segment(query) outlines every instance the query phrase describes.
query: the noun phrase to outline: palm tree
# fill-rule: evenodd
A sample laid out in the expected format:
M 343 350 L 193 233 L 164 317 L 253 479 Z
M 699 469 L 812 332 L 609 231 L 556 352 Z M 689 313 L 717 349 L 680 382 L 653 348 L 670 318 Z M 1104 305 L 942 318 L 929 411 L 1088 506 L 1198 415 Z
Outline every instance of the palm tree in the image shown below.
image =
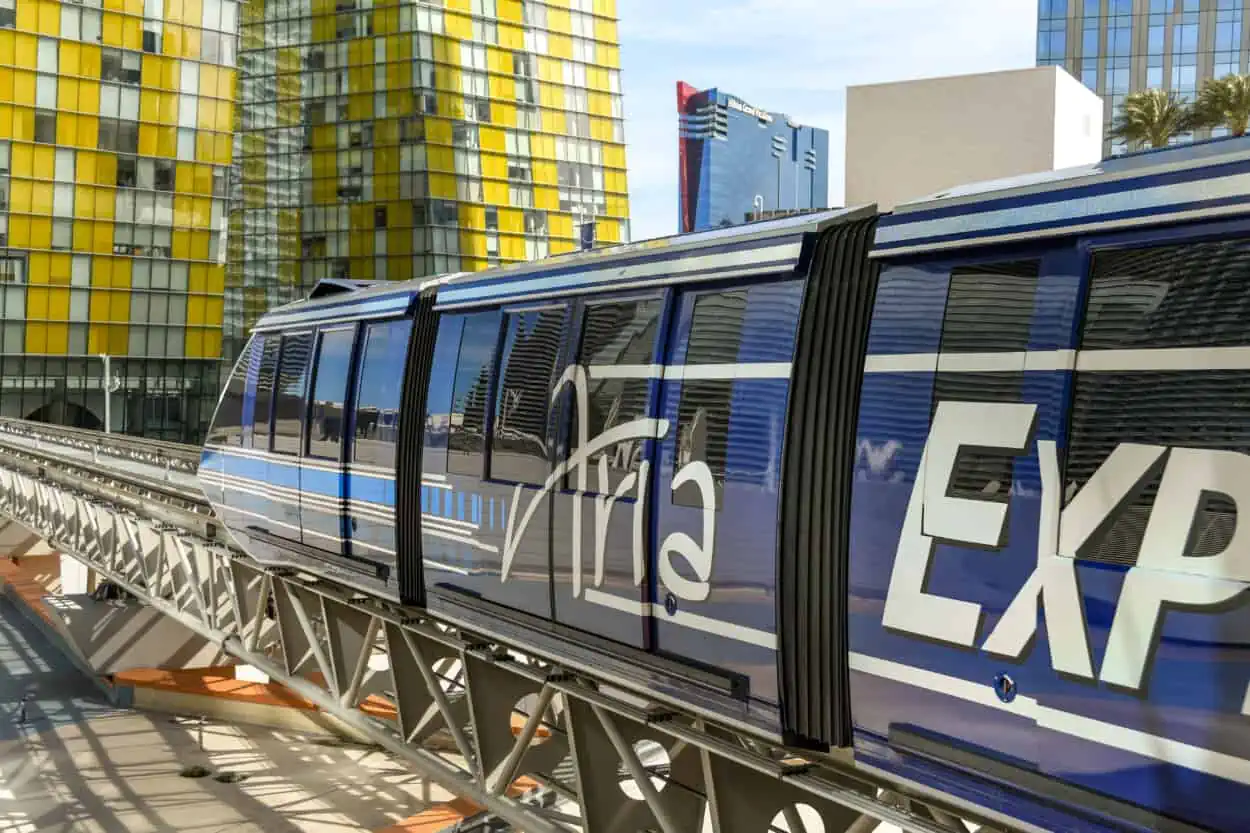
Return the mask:
M 1131 93 L 1127 95 L 1112 126 L 1111 137 L 1125 140 L 1131 143 L 1145 143 L 1154 148 L 1165 147 L 1172 137 L 1190 131 L 1194 126 L 1193 112 L 1187 103 L 1172 93 L 1158 89 L 1148 89 Z
M 1245 134 L 1250 123 L 1250 75 L 1231 74 L 1219 79 L 1212 79 L 1205 82 L 1194 107 L 1194 111 L 1198 126 L 1214 128 L 1225 127 L 1235 136 L 1241 136 Z

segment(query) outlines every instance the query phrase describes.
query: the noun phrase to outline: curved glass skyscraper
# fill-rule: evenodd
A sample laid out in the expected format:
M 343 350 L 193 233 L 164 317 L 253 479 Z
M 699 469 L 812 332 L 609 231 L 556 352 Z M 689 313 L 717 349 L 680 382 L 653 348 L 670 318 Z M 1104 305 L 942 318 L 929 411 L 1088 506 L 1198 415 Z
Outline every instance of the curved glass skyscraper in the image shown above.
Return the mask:
M 758 216 L 828 207 L 828 134 L 825 130 L 796 124 L 784 114 L 765 111 L 716 88 L 699 91 L 682 81 L 676 86 L 679 120 L 679 220 L 681 233 L 742 223 Z

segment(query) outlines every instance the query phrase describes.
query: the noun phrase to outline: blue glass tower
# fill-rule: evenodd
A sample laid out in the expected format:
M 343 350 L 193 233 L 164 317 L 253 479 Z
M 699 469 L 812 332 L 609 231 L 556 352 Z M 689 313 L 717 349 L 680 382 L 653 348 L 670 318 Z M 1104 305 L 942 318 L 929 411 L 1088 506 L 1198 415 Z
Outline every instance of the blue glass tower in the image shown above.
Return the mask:
M 679 124 L 679 225 L 682 233 L 743 223 L 757 215 L 827 208 L 829 138 L 826 130 L 799 125 L 783 114 L 764 111 L 716 88 L 700 91 L 681 81 L 677 85 Z

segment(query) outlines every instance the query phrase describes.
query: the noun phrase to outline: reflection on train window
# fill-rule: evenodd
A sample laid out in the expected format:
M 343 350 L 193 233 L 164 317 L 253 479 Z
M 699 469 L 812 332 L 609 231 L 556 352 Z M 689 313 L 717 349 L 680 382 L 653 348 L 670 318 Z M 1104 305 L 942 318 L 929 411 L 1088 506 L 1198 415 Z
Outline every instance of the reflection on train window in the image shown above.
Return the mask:
M 941 352 L 1006 352 L 1027 350 L 1038 283 L 1040 261 L 1033 260 L 957 267 L 951 273 L 941 337 Z
M 730 379 L 686 379 L 682 381 L 677 425 L 676 470 L 696 460 L 708 464 L 718 493 L 717 506 L 722 505 L 719 496 L 726 476 L 729 423 L 734 381 Z M 731 365 L 737 362 L 748 299 L 747 289 L 699 296 L 694 303 L 685 365 Z M 692 483 L 675 490 L 673 497 L 674 504 L 699 507 L 704 505 L 703 496 L 697 486 Z
M 367 324 L 355 409 L 353 448 L 353 460 L 394 470 L 402 385 L 412 323 L 410 319 Z
M 451 472 L 482 477 L 484 468 L 485 428 L 486 408 L 489 392 L 490 378 L 498 345 L 502 314 L 499 310 L 468 315 L 464 320 L 457 361 L 451 407 L 448 419 L 448 444 L 447 469 Z
M 659 297 L 626 302 L 586 305 L 578 362 L 587 371 L 588 415 L 578 414 L 576 395 L 569 395 L 566 400 L 569 406 L 569 455 L 579 449 L 581 432 L 590 440 L 612 428 L 647 416 L 651 379 L 646 370 L 652 363 L 656 334 L 663 304 Z M 643 440 L 629 439 L 595 453 L 588 460 L 588 491 L 597 493 L 612 492 L 626 475 L 638 470 L 643 448 Z M 600 458 L 606 458 L 608 465 L 608 484 L 600 483 L 598 472 Z M 569 489 L 575 485 L 575 476 L 567 475 L 566 484 Z
M 256 339 L 254 338 L 248 342 L 236 363 L 213 420 L 210 434 L 207 439 L 207 443 L 232 446 L 241 446 L 243 441 L 243 411 L 248 369 Z
M 1081 340 L 1081 351 L 1243 347 L 1250 344 L 1245 322 L 1250 312 L 1250 239 L 1227 240 L 1098 252 L 1092 257 L 1088 299 Z M 1250 421 L 1244 417 L 1250 404 L 1250 370 L 1235 368 L 1216 369 L 1113 371 L 1078 370 L 1075 375 L 1068 451 L 1064 475 L 1064 502 L 1071 501 L 1122 442 L 1179 448 L 1218 449 L 1250 454 Z M 1085 560 L 1132 565 L 1136 562 L 1161 478 L 1157 469 L 1078 553 Z M 1225 495 L 1210 491 L 1201 501 L 1183 553 L 1186 557 L 1212 556 L 1228 549 L 1238 522 L 1239 507 Z
M 265 338 L 262 351 L 256 387 L 252 427 L 251 448 L 269 451 L 269 440 L 272 394 L 274 386 L 278 360 L 280 341 L 279 336 L 273 335 Z
M 1030 260 L 958 267 L 952 270 L 943 322 L 940 350 L 944 353 L 1018 353 L 1028 349 L 1041 262 Z M 949 488 L 950 495 L 1006 503 L 1009 499 L 1014 474 L 1015 456 L 1008 451 L 964 449 L 956 461 Z M 968 373 L 960 372 L 938 372 L 934 382 L 933 409 L 942 401 L 1021 402 L 1024 376 L 1021 372 Z
M 560 307 L 511 313 L 505 316 L 505 345 L 496 402 L 490 454 L 490 478 L 541 485 L 549 474 L 548 451 L 548 429 L 552 378 L 567 313 L 566 307 Z
M 283 335 L 274 405 L 273 452 L 293 455 L 299 453 L 309 359 L 313 340 L 312 332 Z
M 308 456 L 339 461 L 341 454 L 344 411 L 355 331 L 353 327 L 322 332 L 320 340 L 310 411 L 308 449 Z

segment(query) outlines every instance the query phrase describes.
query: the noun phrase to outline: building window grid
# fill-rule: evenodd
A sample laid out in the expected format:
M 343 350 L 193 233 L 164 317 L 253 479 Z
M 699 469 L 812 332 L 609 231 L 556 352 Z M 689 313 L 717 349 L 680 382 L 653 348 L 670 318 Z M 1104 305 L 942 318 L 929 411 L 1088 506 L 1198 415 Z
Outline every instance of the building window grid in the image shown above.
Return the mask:
M 19 140 L 4 144 L 4 173 L 10 174 L 9 151 L 28 160 L 15 176 L 3 179 L 5 217 L 0 220 L 5 233 L 0 243 L 11 246 L 10 227 L 42 227 L 50 237 L 36 233 L 18 246 L 29 251 L 35 274 L 43 274 L 33 291 L 45 296 L 21 310 L 29 325 L 8 321 L 0 338 L 5 353 L 87 354 L 89 347 L 102 347 L 116 355 L 114 367 L 123 379 L 123 391 L 116 396 L 117 428 L 194 442 L 207 420 L 218 389 L 216 361 L 183 360 L 182 325 L 186 319 L 186 298 L 204 298 L 205 273 L 200 273 L 200 291 L 188 293 L 185 277 L 191 256 L 172 265 L 184 275 L 181 295 L 172 295 L 151 321 L 119 307 L 138 306 L 143 293 L 131 290 L 149 280 L 153 263 L 143 258 L 114 258 L 106 248 L 90 245 L 93 222 L 101 219 L 122 229 L 123 237 L 156 239 L 156 255 L 170 255 L 158 246 L 169 230 L 155 227 L 156 218 L 135 216 L 129 183 L 90 176 L 75 186 L 75 156 L 93 150 L 90 144 L 60 135 L 59 129 L 80 116 L 100 117 L 99 106 L 84 106 L 71 86 L 80 78 L 100 84 L 105 114 L 134 125 L 164 123 L 160 118 L 139 119 L 137 90 L 141 51 L 102 45 L 100 75 L 61 65 L 57 39 L 39 37 L 31 63 L 17 62 L 16 71 L 30 74 L 35 92 L 32 144 Z M 60 404 L 98 407 L 98 403 L 83 403 L 78 395 L 98 373 L 77 360 L 48 358 L 5 365 L 6 387 L 44 391 L 61 379 L 68 398 Z M 101 42 L 101 3 L 88 1 L 82 9 L 64 5 L 60 11 L 59 49 L 69 49 L 76 41 Z M 200 49 L 162 55 L 151 38 L 144 37 L 145 51 L 175 63 L 233 63 L 233 54 L 209 54 L 205 46 L 213 41 L 196 21 L 182 21 L 200 43 Z M 217 177 L 188 178 L 188 187 L 176 189 L 190 199 L 219 197 L 209 213 L 224 218 L 223 193 L 211 193 L 200 185 Z M 139 19 L 144 35 L 161 31 L 163 19 L 110 10 L 109 17 L 128 27 L 128 19 Z M 76 196 L 125 206 L 130 213 L 76 211 Z M 6 403 L 21 413 L 52 404 L 29 398 L 17 404 L 6 390 Z M 175 361 L 153 364 L 125 359 L 127 352 L 134 356 L 168 352 Z M 193 144 L 187 167 L 214 168 L 229 160 L 199 158 Z M 15 3 L 7 3 L 8 16 L 0 15 L 0 25 L 16 27 Z M 66 308 L 48 307 L 48 294 L 64 293 Z M 128 282 L 108 284 L 113 267 L 127 275 Z M 12 182 L 23 193 L 16 207 L 9 198 Z M 30 165 L 32 153 L 48 152 L 47 162 Z M 12 318 L 18 306 L 6 296 L 5 317 Z M 98 317 L 95 310 L 97 298 L 112 306 Z M 132 132 L 118 121 L 113 140 Z M 214 25 L 233 31 L 234 21 L 218 19 Z M 45 325 L 60 327 L 62 340 L 54 339 Z M 94 344 L 97 329 L 111 338 L 100 345 Z M 177 397 L 168 404 L 156 394 L 163 390 Z M 223 4 L 206 0 L 202 8 L 220 10 Z M 92 272 L 102 273 L 101 285 L 92 287 Z M 86 243 L 77 240 L 79 230 L 86 230 Z M 115 89 L 106 79 L 114 79 L 123 87 Z M 160 262 L 167 276 L 171 263 Z M 143 340 L 142 350 L 129 345 Z M 229 92 L 221 97 L 230 106 Z M 18 104 L 17 113 L 29 112 Z M 158 150 L 156 156 L 173 156 Z
M 476 181 L 457 184 L 457 196 L 463 198 L 468 197 L 475 200 L 479 199 L 481 185 Z M 524 186 L 518 187 L 512 186 L 509 190 L 509 199 L 514 205 L 523 206 L 528 204 L 529 189 Z M 532 129 L 539 126 L 535 124 L 530 124 L 523 110 L 519 115 L 518 122 L 519 126 Z M 614 70 L 608 73 L 609 87 L 619 88 L 619 77 Z M 517 178 L 511 175 L 523 166 L 510 165 L 508 179 L 510 183 Z M 619 113 L 619 101 L 613 101 L 613 113 Z M 620 131 L 618 124 L 614 131 L 614 138 L 619 139 Z M 573 132 L 577 132 L 579 124 L 575 122 L 571 127 Z M 266 158 L 266 167 L 270 167 L 274 161 Z M 589 122 L 583 132 L 589 134 Z M 266 179 L 272 182 L 273 177 L 267 175 Z M 624 193 L 622 189 L 616 193 Z
M 1145 88 L 1166 88 L 1189 100 L 1195 97 L 1205 79 L 1245 71 L 1247 64 L 1242 47 L 1244 14 L 1240 0 L 1217 0 L 1205 9 L 1199 0 L 1151 0 L 1135 16 L 1133 0 L 1081 0 L 1072 12 L 1081 18 L 1079 26 L 1082 36 L 1080 50 L 1070 45 L 1067 54 L 1054 61 L 1043 39 L 1039 39 L 1038 64 L 1063 63 L 1089 87 L 1107 98 L 1106 126 L 1126 97 L 1140 82 L 1127 78 L 1133 65 L 1134 26 L 1141 26 Z M 1039 3 L 1039 33 L 1050 30 L 1056 15 L 1050 3 Z M 1113 155 L 1128 150 L 1122 142 L 1107 141 Z M 1194 135 L 1179 136 L 1174 142 L 1190 141 Z M 1078 0 L 1070 0 L 1070 4 L 1055 4 L 1064 11 Z M 1204 70 L 1203 55 L 1210 55 L 1208 69 Z M 1096 46 L 1102 47 L 1097 57 L 1091 53 Z M 1217 136 L 1225 132 L 1217 129 L 1210 135 Z M 1210 42 L 1202 31 L 1209 29 Z

